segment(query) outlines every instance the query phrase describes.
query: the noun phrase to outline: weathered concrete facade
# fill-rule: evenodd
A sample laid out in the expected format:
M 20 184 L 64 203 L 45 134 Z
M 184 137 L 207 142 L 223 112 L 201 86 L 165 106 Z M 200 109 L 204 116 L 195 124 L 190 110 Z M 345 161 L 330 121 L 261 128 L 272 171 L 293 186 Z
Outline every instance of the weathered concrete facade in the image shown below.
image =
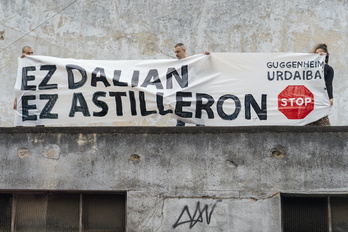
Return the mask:
M 217 52 L 311 52 L 315 44 L 324 42 L 328 44 L 330 52 L 330 63 L 335 69 L 334 92 L 335 104 L 330 118 L 333 125 L 348 125 L 348 105 L 346 104 L 348 79 L 343 76 L 347 73 L 346 66 L 348 59 L 347 53 L 348 23 L 348 1 L 336 0 L 329 1 L 325 0 L 291 1 L 281 0 L 251 1 L 239 0 L 234 1 L 226 0 L 184 0 L 173 1 L 169 0 L 134 1 L 126 0 L 86 0 L 82 1 L 72 0 L 2 0 L 0 4 L 0 71 L 2 82 L 0 89 L 0 126 L 13 126 L 13 114 L 12 110 L 13 93 L 18 57 L 24 45 L 32 45 L 36 54 L 59 57 L 68 57 L 80 59 L 145 59 L 174 58 L 173 45 L 180 41 L 187 45 L 189 55 L 200 53 L 206 50 Z M 143 124 L 152 126 L 149 122 Z
M 200 127 L 115 127 L 85 128 L 0 128 L 0 149 L 1 161 L 0 190 L 63 190 L 84 191 L 90 190 L 127 192 L 127 232 L 178 231 L 199 231 L 214 232 L 219 231 L 258 232 L 281 231 L 280 193 L 348 193 L 348 127 L 246 127 L 242 128 Z M 204 213 L 193 216 L 198 206 L 201 211 L 207 206 L 208 216 Z
M 21 190 L 116 191 L 127 192 L 127 232 L 180 231 L 214 232 L 218 231 L 259 232 L 281 231 L 280 193 L 348 193 L 347 155 L 348 127 L 282 127 L 228 128 L 191 127 L 181 128 L 163 127 L 47 128 L 7 128 L 13 126 L 13 89 L 17 68 L 17 59 L 24 45 L 32 46 L 36 54 L 83 59 L 151 59 L 174 58 L 172 48 L 175 43 L 182 42 L 187 45 L 189 55 L 208 50 L 214 52 L 310 52 L 315 44 L 324 42 L 328 44 L 330 52 L 330 64 L 335 68 L 333 113 L 329 116 L 333 125 L 348 125 L 346 98 L 348 94 L 346 73 L 348 34 L 348 2 L 340 0 L 314 0 L 302 1 L 268 0 L 264 1 L 196 0 L 154 0 L 150 1 L 112 0 L 0 0 L 0 73 L 2 80 L 0 91 L 0 147 L 1 163 L 0 190 L 16 191 Z M 192 217 L 198 208 L 205 209 L 212 214 L 207 217 L 205 212 Z

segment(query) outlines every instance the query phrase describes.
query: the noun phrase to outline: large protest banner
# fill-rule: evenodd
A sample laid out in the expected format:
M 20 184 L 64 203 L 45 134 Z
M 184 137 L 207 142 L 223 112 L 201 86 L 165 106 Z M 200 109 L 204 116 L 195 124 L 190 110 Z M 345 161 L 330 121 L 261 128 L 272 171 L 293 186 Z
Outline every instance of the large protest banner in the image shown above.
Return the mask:
M 168 116 L 189 123 L 210 126 L 245 126 L 268 125 L 305 125 L 330 114 L 330 105 L 325 85 L 323 69 L 325 56 L 308 53 L 213 53 L 209 55 L 195 55 L 181 60 L 171 59 L 149 60 L 90 60 L 66 59 L 44 56 L 29 56 L 19 60 L 19 64 L 15 90 L 18 105 L 15 118 L 15 126 L 51 125 L 56 126 L 89 126 L 101 122 L 131 122 L 150 117 L 156 121 Z

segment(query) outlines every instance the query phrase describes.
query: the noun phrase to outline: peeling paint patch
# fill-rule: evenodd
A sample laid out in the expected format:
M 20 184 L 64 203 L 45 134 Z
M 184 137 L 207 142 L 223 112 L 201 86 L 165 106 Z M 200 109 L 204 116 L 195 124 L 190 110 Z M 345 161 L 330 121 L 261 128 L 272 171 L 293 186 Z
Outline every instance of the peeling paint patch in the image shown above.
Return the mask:
M 25 157 L 30 156 L 30 150 L 26 148 L 19 148 L 17 152 L 17 153 L 19 157 L 20 159 L 21 157 L 21 159 Z
M 141 158 L 139 155 L 135 154 L 131 154 L 130 156 L 130 160 L 135 161 L 140 161 L 140 157 Z
M 46 158 L 51 159 L 58 160 L 60 157 L 60 147 L 58 145 L 54 144 L 50 144 L 46 146 L 43 151 L 42 156 Z
M 232 160 L 226 160 L 226 164 L 231 167 L 238 167 L 238 164 Z
M 281 146 L 276 146 L 278 147 L 273 148 L 271 152 L 271 156 L 275 158 L 281 159 L 285 158 L 287 154 L 286 155 L 285 147 Z
M 96 143 L 97 140 L 96 135 L 96 134 L 87 135 L 83 134 L 79 134 L 79 137 L 77 141 L 78 145 L 81 146 L 87 144 L 89 144 Z

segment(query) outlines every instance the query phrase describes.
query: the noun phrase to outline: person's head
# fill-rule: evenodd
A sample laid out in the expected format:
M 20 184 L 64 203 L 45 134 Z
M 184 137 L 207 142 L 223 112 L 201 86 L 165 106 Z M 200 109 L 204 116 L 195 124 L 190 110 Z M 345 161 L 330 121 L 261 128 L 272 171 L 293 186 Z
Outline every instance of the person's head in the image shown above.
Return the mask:
M 33 55 L 33 49 L 29 46 L 24 46 L 22 49 L 22 53 L 26 55 Z
M 174 48 L 174 52 L 176 56 L 178 59 L 182 59 L 187 57 L 186 50 L 186 49 L 183 43 L 179 43 L 175 45 Z
M 326 63 L 328 63 L 329 59 L 329 53 L 327 47 L 327 45 L 325 44 L 319 44 L 315 47 L 314 52 L 321 55 L 326 55 L 325 62 Z

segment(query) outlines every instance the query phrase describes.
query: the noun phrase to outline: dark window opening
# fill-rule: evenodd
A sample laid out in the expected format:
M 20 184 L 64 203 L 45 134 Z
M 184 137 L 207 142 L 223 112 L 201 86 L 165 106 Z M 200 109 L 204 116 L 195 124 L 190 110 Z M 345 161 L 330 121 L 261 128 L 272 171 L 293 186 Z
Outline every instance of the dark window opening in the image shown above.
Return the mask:
M 0 231 L 3 232 L 98 232 L 125 232 L 125 218 L 126 194 L 122 193 L 82 193 L 44 192 L 34 193 L 28 192 L 26 193 L 0 193 Z
M 310 231 L 315 232 L 339 232 L 348 231 L 348 196 L 344 196 L 332 195 L 328 196 L 322 195 L 318 196 L 308 195 L 281 194 L 281 201 L 282 225 L 282 232 L 306 232 Z

